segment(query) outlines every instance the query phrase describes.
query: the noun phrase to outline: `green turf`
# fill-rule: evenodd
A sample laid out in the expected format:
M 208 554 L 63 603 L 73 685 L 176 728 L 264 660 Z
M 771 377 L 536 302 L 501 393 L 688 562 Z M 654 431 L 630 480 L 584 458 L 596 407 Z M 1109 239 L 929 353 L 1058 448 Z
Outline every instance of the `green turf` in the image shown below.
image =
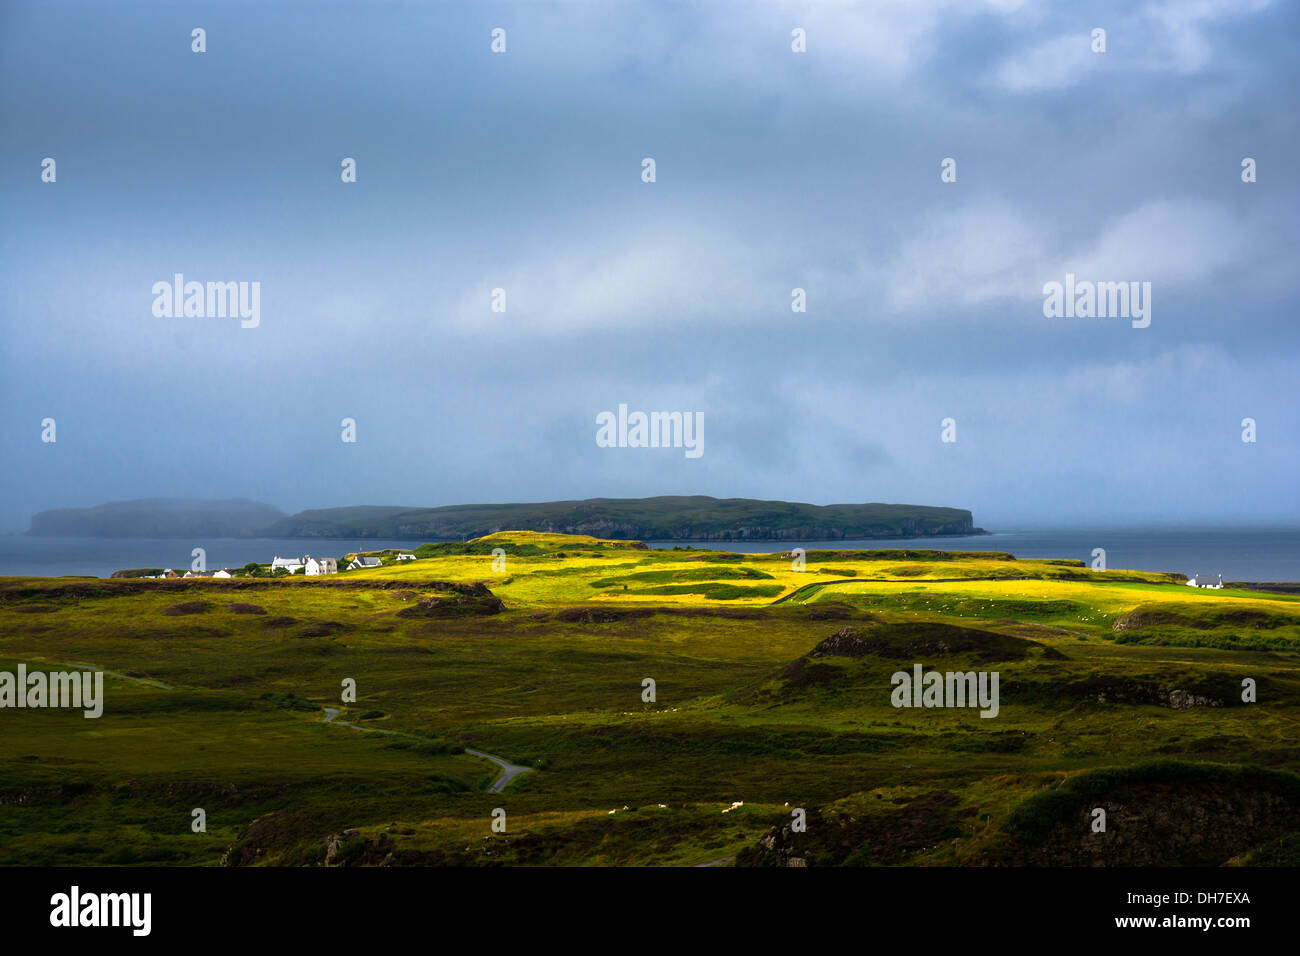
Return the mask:
M 435 864 L 680 865 L 715 862 L 897 865 L 1040 863 L 1135 851 L 1089 843 L 1073 829 L 1083 802 L 1113 800 L 1121 833 L 1131 791 L 1158 808 L 1167 796 L 1174 843 L 1182 792 L 1203 795 L 1222 840 L 1203 849 L 1212 862 L 1271 865 L 1294 858 L 1291 774 L 1300 771 L 1300 601 L 1293 595 L 1193 590 L 1158 572 L 1092 572 L 1075 564 L 973 554 L 835 552 L 796 571 L 789 554 L 729 555 L 698 549 L 646 551 L 622 542 L 516 532 L 424 551 L 420 560 L 321 578 L 202 580 L 0 579 L 0 671 L 94 665 L 154 684 L 107 677 L 104 717 L 59 710 L 0 709 L 0 864 Z M 892 707 L 890 675 L 918 664 L 944 670 L 997 670 L 1001 689 L 1000 715 L 984 720 L 973 710 Z M 489 791 L 498 769 L 465 746 L 533 767 L 500 794 Z M 809 834 L 787 832 L 793 809 L 809 812 Z M 1265 804 L 1246 794 L 1264 778 L 1277 784 Z M 207 833 L 191 832 L 191 810 L 206 810 Z M 471 586 L 481 582 L 505 603 L 501 612 Z M 1241 701 L 1242 679 L 1256 681 L 1258 701 Z M 508 811 L 504 835 L 490 829 L 495 808 Z M 340 701 L 344 680 L 356 680 L 357 701 Z M 643 679 L 655 680 L 656 700 L 643 702 Z M 324 706 L 342 710 L 334 724 L 323 721 Z

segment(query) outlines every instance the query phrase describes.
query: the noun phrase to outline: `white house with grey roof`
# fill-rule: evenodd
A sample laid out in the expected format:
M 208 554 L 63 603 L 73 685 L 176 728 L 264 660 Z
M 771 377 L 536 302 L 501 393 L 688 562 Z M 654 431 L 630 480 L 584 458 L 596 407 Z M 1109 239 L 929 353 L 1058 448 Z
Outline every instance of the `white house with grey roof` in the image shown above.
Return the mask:
M 328 574 L 337 572 L 337 559 L 331 558 L 316 558 L 309 555 L 305 557 L 305 569 L 304 573 L 307 575 L 317 575 Z

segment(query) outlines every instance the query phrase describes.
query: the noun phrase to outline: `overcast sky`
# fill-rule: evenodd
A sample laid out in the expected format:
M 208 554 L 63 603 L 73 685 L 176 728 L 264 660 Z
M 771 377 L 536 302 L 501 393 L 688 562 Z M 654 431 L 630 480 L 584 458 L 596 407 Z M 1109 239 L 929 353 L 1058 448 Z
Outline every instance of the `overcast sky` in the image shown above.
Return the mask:
M 1297 290 L 1297 5 L 1249 0 L 1094 4 L 1026 2 L 699 3 L 204 5 L 7 3 L 0 7 L 0 448 L 0 530 L 24 530 L 33 511 L 138 497 L 251 497 L 287 510 L 365 503 L 418 505 L 679 494 L 776 498 L 820 503 L 882 501 L 967 507 L 984 528 L 1300 521 Z M 238 319 L 155 317 L 152 286 L 178 272 L 193 281 L 260 281 L 260 325 L 243 329 Z M 618 407 L 703 413 L 705 451 L 597 447 L 596 415 Z M 1078 280 L 1151 282 L 1151 320 L 1044 317 L 1044 283 Z M 1242 158 L 1256 160 L 1258 182 L 1242 183 Z M 941 160 L 956 159 L 957 182 L 941 182 Z M 341 182 L 343 158 L 356 159 L 357 182 Z M 791 312 L 793 288 L 806 289 L 807 312 Z M 1242 442 L 1242 418 L 1256 420 L 1257 442 Z M 191 52 L 193 28 L 206 30 L 206 53 Z M 941 442 L 942 419 L 956 420 L 956 442 Z M 806 30 L 806 54 L 791 51 L 793 29 Z M 490 310 L 494 288 L 506 289 L 506 312 Z M 56 159 L 56 182 L 42 182 L 43 158 Z M 356 420 L 356 442 L 341 441 L 343 418 Z M 496 27 L 506 30 L 506 53 L 490 51 Z M 1106 52 L 1093 53 L 1093 28 L 1106 29 Z M 56 442 L 41 441 L 43 419 L 56 420 Z M 642 182 L 643 158 L 655 159 L 656 182 Z

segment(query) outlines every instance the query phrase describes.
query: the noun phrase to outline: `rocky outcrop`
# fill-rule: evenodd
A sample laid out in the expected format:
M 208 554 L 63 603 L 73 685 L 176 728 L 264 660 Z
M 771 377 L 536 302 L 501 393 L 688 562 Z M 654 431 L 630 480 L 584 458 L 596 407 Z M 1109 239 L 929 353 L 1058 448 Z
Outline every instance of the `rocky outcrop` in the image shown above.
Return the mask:
M 433 618 L 470 615 L 492 615 L 502 613 L 506 608 L 504 602 L 482 583 L 462 585 L 458 584 L 447 587 L 437 594 L 418 597 L 415 603 L 397 612 L 400 618 Z
M 867 812 L 824 812 L 811 808 L 806 811 L 805 830 L 795 832 L 792 820 L 769 831 L 756 844 L 737 855 L 735 866 L 790 867 L 859 865 L 896 865 L 907 862 L 913 856 L 962 833 L 959 821 L 973 813 L 969 809 L 961 810 L 956 794 L 940 790 L 932 790 L 881 802 Z
M 1014 865 L 1089 866 L 1217 866 L 1300 827 L 1300 779 L 1291 774 L 1247 768 L 1186 764 L 1169 761 L 1118 771 L 1097 771 L 1074 778 L 1058 789 L 1034 796 L 1017 808 L 1002 827 L 1011 837 L 990 862 Z M 1093 830 L 1094 809 L 1105 810 L 1105 831 Z
M 807 654 L 809 658 L 834 656 L 847 657 L 863 657 L 869 655 L 892 659 L 918 660 L 969 653 L 977 661 L 999 661 L 1022 660 L 1036 653 L 1045 659 L 1060 659 L 1064 655 L 1052 648 L 1027 639 L 993 632 L 933 622 L 909 622 L 905 623 L 883 623 L 866 627 L 844 627 L 820 643 Z
M 1111 626 L 1114 631 L 1124 631 L 1152 627 L 1177 627 L 1204 630 L 1227 627 L 1258 630 L 1266 630 L 1300 624 L 1300 615 L 1287 615 L 1244 608 L 1217 607 L 1188 611 L 1162 606 L 1140 605 L 1128 613 L 1116 618 Z
M 1026 680 L 1018 677 L 1008 677 L 1002 684 L 1003 699 L 1052 707 L 1081 703 L 1110 706 L 1155 706 L 1178 710 L 1198 707 L 1213 708 L 1243 706 L 1240 683 L 1233 675 L 1185 672 L 1177 668 L 1153 669 L 1149 672 L 1122 676 L 1105 671 L 1082 674 L 1042 672 L 1037 679 Z M 1260 693 L 1266 694 L 1273 688 L 1267 677 L 1257 678 Z
M 1133 683 L 1119 684 L 1101 688 L 1097 693 L 1095 699 L 1099 703 L 1148 704 L 1167 707 L 1174 710 L 1195 707 L 1221 707 L 1225 704 L 1223 698 L 1198 693 L 1174 686 L 1158 684 Z
M 619 608 L 578 606 L 562 609 L 554 614 L 555 620 L 566 623 L 608 623 L 648 617 L 656 613 L 654 608 Z
M 1169 867 L 1174 866 L 1220 866 L 1300 833 L 1300 779 L 1292 774 L 1249 767 L 1167 761 L 1154 761 L 1126 768 L 1104 769 L 1075 775 L 1022 801 L 991 834 L 980 821 L 988 811 L 965 804 L 952 792 L 917 788 L 892 797 L 887 793 L 865 793 L 806 814 L 806 831 L 795 832 L 791 821 L 773 828 L 736 857 L 736 866 L 796 866 L 890 865 L 936 862 L 930 851 L 943 847 L 948 865 Z M 1105 810 L 1105 830 L 1094 830 L 1095 809 Z

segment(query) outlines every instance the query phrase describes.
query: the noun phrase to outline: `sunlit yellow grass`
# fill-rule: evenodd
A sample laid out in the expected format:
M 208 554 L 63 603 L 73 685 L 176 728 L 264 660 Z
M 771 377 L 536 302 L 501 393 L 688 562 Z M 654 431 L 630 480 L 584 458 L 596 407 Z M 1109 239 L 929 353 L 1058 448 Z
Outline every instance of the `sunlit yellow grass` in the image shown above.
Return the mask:
M 1037 595 L 1063 596 L 1062 588 L 1091 593 L 1107 581 L 1107 574 L 1040 560 L 1009 561 L 978 558 L 951 560 L 878 560 L 865 550 L 861 556 L 805 559 L 805 569 L 796 571 L 788 551 L 737 556 L 723 552 L 652 550 L 632 549 L 627 542 L 610 542 L 588 537 L 508 532 L 482 539 L 564 550 L 565 557 L 506 555 L 503 564 L 489 555 L 458 555 L 421 559 L 345 574 L 348 579 L 421 582 L 440 580 L 464 583 L 483 582 L 512 606 L 551 606 L 590 602 L 624 602 L 672 606 L 724 603 L 693 594 L 636 594 L 637 588 L 596 588 L 593 583 L 603 578 L 652 571 L 671 573 L 750 568 L 771 576 L 768 580 L 726 582 L 741 586 L 780 585 L 779 594 L 741 595 L 724 602 L 733 605 L 763 605 L 773 603 L 808 585 L 856 578 L 855 583 L 831 586 L 851 593 L 870 586 L 873 580 L 891 582 L 888 587 L 923 585 L 925 581 L 944 582 L 942 590 Z M 980 581 L 976 579 L 1008 575 L 1052 578 L 1087 575 L 1087 582 L 1058 581 L 1045 582 L 1019 581 Z M 1125 577 L 1168 582 L 1163 574 L 1125 571 Z M 1177 593 L 1165 582 L 1156 587 L 1161 594 Z M 1188 590 L 1188 600 L 1204 597 Z

